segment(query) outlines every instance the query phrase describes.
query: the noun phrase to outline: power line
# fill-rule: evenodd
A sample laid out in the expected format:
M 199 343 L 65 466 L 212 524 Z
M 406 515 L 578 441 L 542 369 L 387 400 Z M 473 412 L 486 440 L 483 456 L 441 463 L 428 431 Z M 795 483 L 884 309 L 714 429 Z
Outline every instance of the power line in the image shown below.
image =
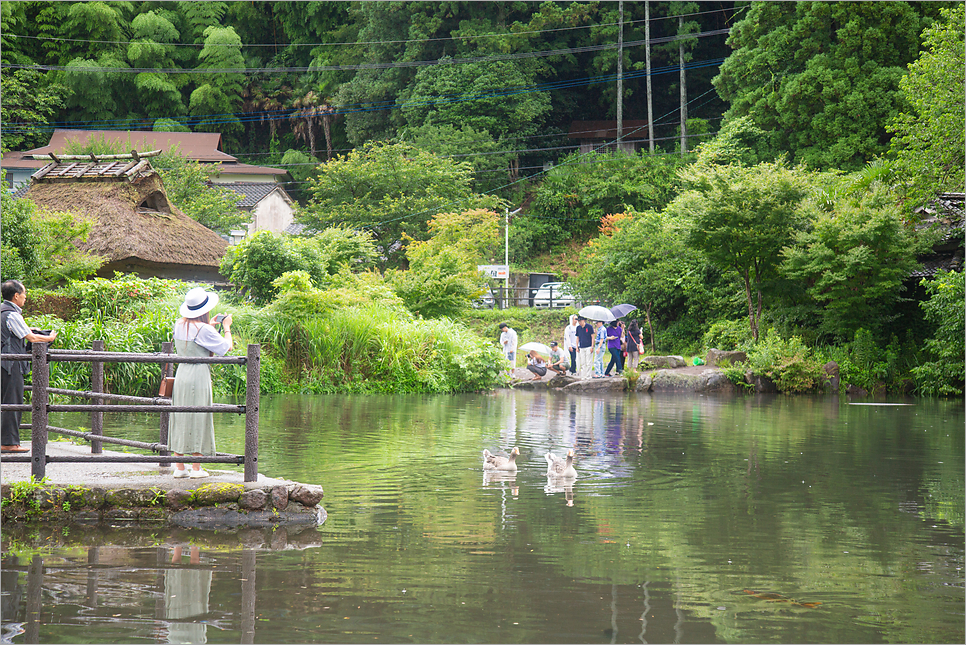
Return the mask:
M 423 61 L 400 61 L 385 63 L 366 63 L 343 65 L 294 67 L 248 68 L 194 68 L 188 69 L 178 68 L 90 67 L 54 65 L 31 65 L 2 63 L 0 68 L 9 69 L 24 69 L 36 71 L 60 71 L 102 73 L 130 73 L 183 74 L 237 74 L 248 75 L 262 73 L 268 74 L 340 71 L 379 70 L 428 66 L 442 64 L 467 64 L 485 62 L 499 62 L 610 50 L 618 48 L 616 43 L 602 44 L 543 51 L 461 58 L 450 57 Z M 651 39 L 650 45 L 682 40 L 728 34 L 731 28 L 713 30 Z M 644 40 L 624 42 L 624 48 L 641 46 L 648 43 Z
M 488 93 L 472 95 L 440 95 L 433 100 L 415 101 L 400 104 L 388 101 L 352 104 L 334 110 L 332 114 L 336 116 L 346 114 L 411 108 L 421 106 L 443 105 L 536 92 L 551 91 L 612 82 L 616 75 L 607 75 L 524 86 L 497 88 Z M 278 121 L 291 119 L 296 113 L 295 109 L 249 112 L 242 116 L 232 113 L 223 113 L 189 116 L 185 115 L 162 117 L 190 124 L 218 125 L 228 123 L 249 123 L 260 122 L 266 119 Z M 26 132 L 51 131 L 65 125 L 80 129 L 91 124 L 102 130 L 129 130 L 132 124 L 130 119 L 109 119 L 111 120 L 76 122 L 54 122 L 47 127 L 19 126 L 15 124 L 7 126 L 9 132 Z M 708 59 L 687 63 L 686 69 L 691 70 L 720 65 L 724 59 Z M 678 66 L 669 66 L 650 70 L 652 76 L 678 72 Z M 633 79 L 647 76 L 645 71 L 625 73 L 625 78 Z M 157 118 L 136 120 L 148 125 L 152 124 Z
M 416 218 L 439 212 L 446 208 L 460 205 L 466 203 L 467 199 L 461 199 L 442 204 L 440 206 L 417 213 L 411 213 L 403 216 L 375 222 L 371 226 L 384 225 L 411 218 Z M 616 145 L 622 138 L 618 138 L 612 141 L 601 144 L 591 151 L 580 155 L 575 159 L 554 167 L 558 168 L 573 165 L 589 155 L 594 154 L 599 150 L 606 149 L 610 146 Z M 524 177 L 492 189 L 498 191 L 510 188 L 524 180 L 530 180 L 546 174 L 550 170 L 545 170 L 528 177 Z M 678 111 L 679 107 L 659 117 L 658 121 L 668 117 Z M 714 88 L 688 101 L 689 104 L 701 98 L 714 90 Z M 644 129 L 644 125 L 629 132 L 626 136 L 630 136 Z M 348 223 L 346 219 L 335 223 Z
M 242 43 L 238 45 L 227 43 L 156 43 L 164 46 L 185 47 L 223 47 L 274 48 L 375 45 L 454 41 L 498 37 L 508 37 L 618 26 L 620 23 L 600 23 L 596 24 L 538 30 L 457 36 L 417 39 L 369 41 L 357 41 L 310 43 Z M 87 39 L 78 39 L 20 34 L 4 34 L 9 38 L 16 38 L 75 43 L 129 45 L 136 42 L 148 42 L 153 43 L 157 41 L 118 41 Z M 721 9 L 652 18 L 650 22 L 731 11 L 743 11 L 747 7 L 726 7 Z M 625 27 L 644 22 L 644 19 L 623 22 Z

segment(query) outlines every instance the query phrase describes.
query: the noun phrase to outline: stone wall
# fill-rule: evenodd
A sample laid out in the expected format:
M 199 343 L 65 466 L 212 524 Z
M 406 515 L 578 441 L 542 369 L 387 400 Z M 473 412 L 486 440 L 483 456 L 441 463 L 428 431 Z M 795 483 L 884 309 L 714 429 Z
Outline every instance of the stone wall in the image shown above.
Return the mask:
M 291 482 L 262 487 L 233 483 L 219 483 L 211 482 L 189 489 L 163 489 L 159 487 L 111 489 L 70 485 L 39 485 L 28 483 L 2 484 L 2 522 L 24 522 L 28 521 L 94 523 L 138 522 L 197 528 L 267 527 L 285 525 L 319 524 L 325 520 L 325 512 L 320 504 L 323 494 L 322 487 Z

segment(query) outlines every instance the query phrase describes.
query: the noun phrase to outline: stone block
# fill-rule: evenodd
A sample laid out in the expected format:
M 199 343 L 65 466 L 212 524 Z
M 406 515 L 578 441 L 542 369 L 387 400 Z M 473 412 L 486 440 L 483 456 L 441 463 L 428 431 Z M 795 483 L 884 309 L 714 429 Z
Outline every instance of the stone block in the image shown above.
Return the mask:
M 165 522 L 169 513 L 162 507 L 148 507 L 140 509 L 138 520 L 142 522 Z
M 79 509 L 99 509 L 105 505 L 107 492 L 105 489 L 96 487 L 88 488 L 77 486 L 67 488 L 67 499 L 70 503 L 72 508 Z
M 556 375 L 551 379 L 547 383 L 548 388 L 562 388 L 574 383 L 582 381 L 579 377 L 568 374 L 566 375 Z
M 569 384 L 561 390 L 567 392 L 619 392 L 624 391 L 626 381 L 622 378 L 602 378 L 598 379 L 588 379 Z
M 652 387 L 653 382 L 653 378 L 651 374 L 642 374 L 639 378 L 636 385 L 636 392 L 650 392 Z
M 239 498 L 238 504 L 240 508 L 244 510 L 264 510 L 270 496 L 263 490 L 256 489 L 245 491 Z
M 641 359 L 641 361 L 649 365 L 658 368 L 671 368 L 669 369 L 685 367 L 686 364 L 682 356 L 646 356 Z
M 112 522 L 128 522 L 137 521 L 140 509 L 134 508 L 112 508 L 104 511 L 102 517 L 105 521 Z
M 753 374 L 750 370 L 745 373 L 745 382 L 754 386 L 754 391 L 757 393 L 778 393 L 778 388 L 774 381 L 770 378 L 766 376 Z
M 724 361 L 730 365 L 734 365 L 738 363 L 746 363 L 748 359 L 746 353 L 741 351 L 726 351 L 715 349 L 711 349 L 706 353 L 705 361 L 708 366 L 720 366 Z
M 245 492 L 243 484 L 218 482 L 203 484 L 194 490 L 194 504 L 198 506 L 213 506 L 217 504 L 221 504 L 238 501 L 239 497 Z
M 157 489 L 118 489 L 106 492 L 105 503 L 111 506 L 124 507 L 131 507 L 150 506 L 154 504 L 158 493 Z
M 275 509 L 284 510 L 288 507 L 289 500 L 288 489 L 286 486 L 280 485 L 272 488 L 272 505 Z
M 297 502 L 306 507 L 311 508 L 315 507 L 322 499 L 324 494 L 322 487 L 318 486 L 303 484 L 296 484 L 289 493 L 289 500 Z
M 62 508 L 63 504 L 67 499 L 67 492 L 63 489 L 51 487 L 47 487 L 39 489 L 34 492 L 34 498 L 39 504 L 40 510 L 48 510 L 56 508 Z
M 169 490 L 165 497 L 165 506 L 169 509 L 176 511 L 183 509 L 191 505 L 191 501 L 193 497 L 193 491 L 187 490 L 179 490 Z

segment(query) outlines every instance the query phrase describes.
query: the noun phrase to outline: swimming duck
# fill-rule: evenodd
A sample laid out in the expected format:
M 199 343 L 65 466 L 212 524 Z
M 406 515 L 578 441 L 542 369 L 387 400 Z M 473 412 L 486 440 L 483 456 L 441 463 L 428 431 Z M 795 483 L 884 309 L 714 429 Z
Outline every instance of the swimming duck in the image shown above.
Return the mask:
M 518 448 L 514 447 L 508 456 L 504 453 L 492 454 L 486 449 L 483 450 L 483 466 L 484 470 L 495 470 L 517 472 L 517 467 L 515 460 L 520 453 Z
M 566 461 L 549 452 L 545 455 L 548 465 L 547 476 L 557 478 L 574 478 L 578 475 L 573 465 L 574 453 L 572 449 L 567 452 Z

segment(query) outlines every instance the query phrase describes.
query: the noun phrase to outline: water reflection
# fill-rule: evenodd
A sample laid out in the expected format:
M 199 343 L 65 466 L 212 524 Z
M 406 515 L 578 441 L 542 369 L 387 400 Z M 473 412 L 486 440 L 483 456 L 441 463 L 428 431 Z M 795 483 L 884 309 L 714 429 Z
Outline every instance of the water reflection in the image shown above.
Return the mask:
M 176 546 L 172 548 L 171 567 L 164 570 L 163 578 L 164 596 L 164 617 L 167 628 L 167 643 L 207 643 L 207 629 L 206 622 L 212 578 L 212 570 L 200 568 L 200 550 L 198 546 L 190 546 L 189 568 L 182 568 L 183 546 Z
M 26 642 L 28 628 L 41 640 L 165 641 L 168 635 L 165 574 L 173 568 L 211 573 L 207 606 L 192 619 L 210 642 L 454 642 L 863 642 L 906 641 L 963 642 L 963 412 L 960 403 L 923 402 L 912 408 L 857 408 L 832 397 L 573 396 L 557 393 L 501 392 L 451 397 L 271 397 L 262 403 L 261 467 L 274 476 L 323 485 L 329 518 L 322 527 L 303 532 L 269 531 L 222 534 L 127 530 L 104 533 L 79 527 L 3 528 L 3 628 L 15 643 Z M 480 451 L 517 446 L 521 449 L 517 473 L 482 472 Z M 545 453 L 565 454 L 572 448 L 579 477 L 570 482 L 547 479 Z M 28 611 L 29 572 L 38 552 L 43 559 L 32 584 L 44 606 Z M 230 446 L 244 434 L 230 425 L 217 428 L 219 445 Z M 184 546 L 178 567 L 170 562 L 177 545 Z M 197 564 L 192 564 L 189 544 L 201 547 Z M 120 432 L 140 432 L 130 421 Z

